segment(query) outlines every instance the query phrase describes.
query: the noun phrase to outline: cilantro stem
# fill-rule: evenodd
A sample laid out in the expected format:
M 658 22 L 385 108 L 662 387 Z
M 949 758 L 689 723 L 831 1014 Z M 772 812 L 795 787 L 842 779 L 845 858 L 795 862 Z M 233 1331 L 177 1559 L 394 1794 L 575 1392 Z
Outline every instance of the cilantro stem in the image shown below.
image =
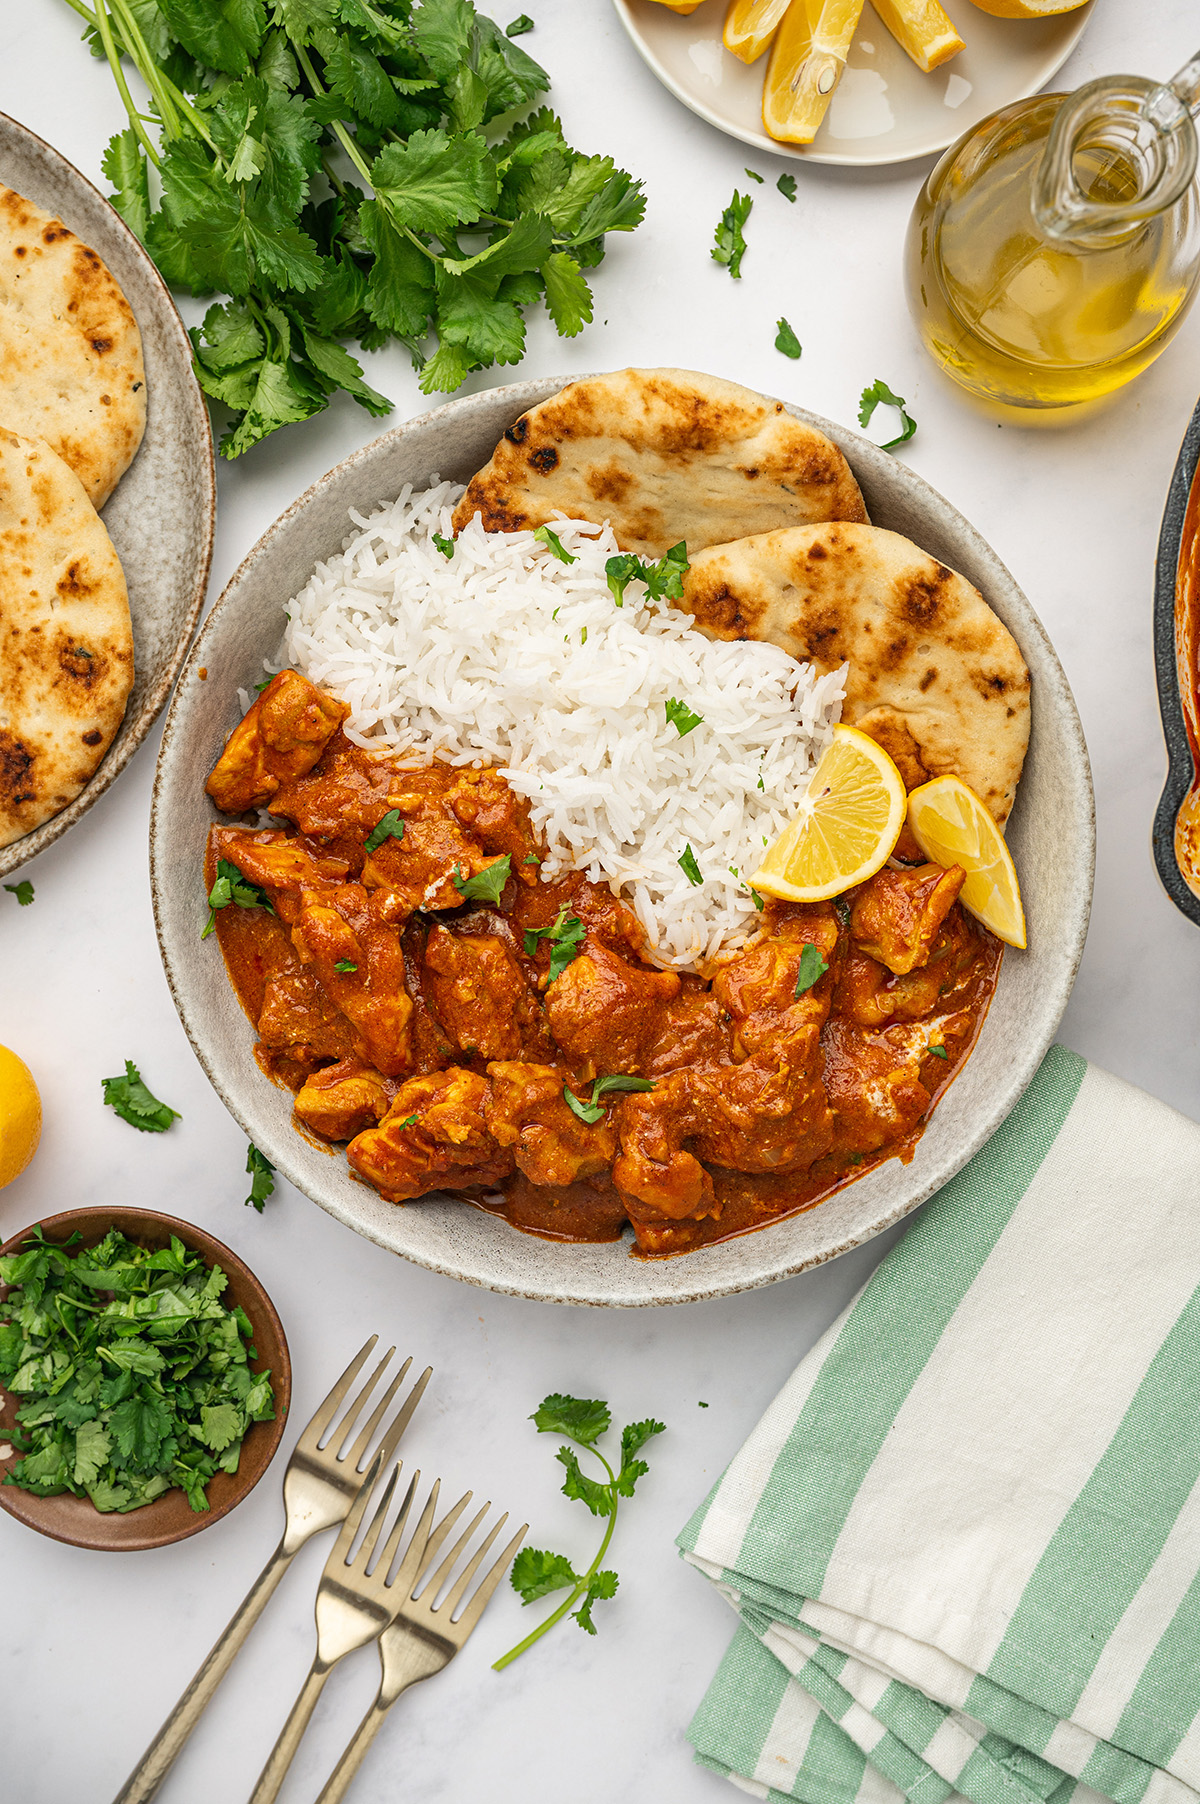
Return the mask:
M 129 89 L 113 35 L 111 23 L 105 0 L 96 0 L 94 23 L 99 35 L 111 70 L 131 126 L 147 155 L 157 169 L 161 166 L 161 159 L 144 126 Z
M 616 1475 L 603 1454 L 594 1446 L 589 1446 L 586 1450 L 595 1454 L 604 1466 L 611 1484 L 612 1508 L 607 1527 L 599 1548 L 589 1568 L 563 1602 L 524 1639 L 493 1663 L 492 1671 L 501 1671 L 527 1650 L 567 1615 L 580 1598 L 587 1594 L 592 1579 L 599 1569 L 613 1537 L 619 1509 L 619 1498 L 616 1488 Z

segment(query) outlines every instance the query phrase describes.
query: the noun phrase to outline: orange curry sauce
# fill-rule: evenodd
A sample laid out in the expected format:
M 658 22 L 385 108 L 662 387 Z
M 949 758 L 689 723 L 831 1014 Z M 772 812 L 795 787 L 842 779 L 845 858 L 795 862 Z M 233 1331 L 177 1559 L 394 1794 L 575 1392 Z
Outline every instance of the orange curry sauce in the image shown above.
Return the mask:
M 352 745 L 339 730 L 345 708 L 290 670 L 274 680 L 232 735 L 207 785 L 219 808 L 238 815 L 266 806 L 283 828 L 213 827 L 205 882 L 225 859 L 268 896 L 274 909 L 228 905 L 216 913 L 217 935 L 235 991 L 260 1036 L 255 1055 L 266 1073 L 294 1092 L 297 1126 L 326 1143 L 345 1143 L 352 1170 L 394 1203 L 446 1192 L 498 1213 L 528 1232 L 563 1240 L 613 1240 L 631 1223 L 641 1254 L 677 1254 L 810 1208 L 884 1158 L 911 1154 L 936 1101 L 972 1047 L 994 989 L 1003 948 L 954 901 L 961 877 L 930 866 L 886 870 L 839 901 L 803 906 L 767 901 L 753 942 L 716 961 L 708 978 L 657 969 L 645 956 L 645 934 L 630 908 L 580 875 L 542 883 L 527 807 L 496 772 L 434 764 L 418 771 Z M 457 887 L 507 856 L 511 873 L 495 904 L 464 900 Z M 580 1119 L 565 1090 L 590 1114 L 595 1079 L 617 1075 L 650 1080 L 646 1090 L 602 1094 L 598 1119 Z M 570 930 L 560 972 L 549 975 L 555 922 Z M 403 831 L 365 846 L 386 816 Z M 826 970 L 805 989 L 814 956 L 817 951 Z

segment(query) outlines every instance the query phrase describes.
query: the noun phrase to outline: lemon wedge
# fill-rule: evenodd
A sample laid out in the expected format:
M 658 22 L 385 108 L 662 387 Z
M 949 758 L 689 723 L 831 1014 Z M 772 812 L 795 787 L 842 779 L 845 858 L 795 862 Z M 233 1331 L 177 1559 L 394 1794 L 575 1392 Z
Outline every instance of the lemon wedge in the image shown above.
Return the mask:
M 973 0 L 979 9 L 993 16 L 1004 18 L 1039 19 L 1077 10 L 1086 0 Z
M 658 0 L 658 3 L 662 4 L 675 13 L 685 16 L 694 12 L 701 3 L 701 0 Z
M 726 15 L 723 36 L 724 46 L 747 65 L 754 62 L 768 47 L 791 0 L 732 0 Z
M 875 9 L 884 25 L 921 70 L 928 73 L 965 48 L 964 42 L 938 0 L 874 0 Z
M 763 91 L 762 114 L 765 130 L 778 141 L 808 143 L 814 139 L 845 66 L 847 54 L 862 11 L 863 0 L 792 0 L 774 38 Z
M 778 837 L 749 881 L 751 888 L 783 900 L 809 902 L 830 898 L 867 879 L 882 867 L 893 850 L 905 819 L 906 793 L 901 773 L 881 746 L 856 728 L 839 724 L 811 779 L 797 815 Z
M 945 868 L 957 863 L 968 873 L 958 900 L 1002 941 L 1017 948 L 1026 948 L 1026 925 L 1016 870 L 1000 830 L 978 795 L 956 776 L 942 776 L 917 788 L 908 796 L 908 824 L 925 857 Z
M 8 1048 L 0 1047 L 0 1189 L 15 1179 L 31 1160 L 39 1143 L 42 1120 L 40 1096 L 32 1075 L 22 1060 Z

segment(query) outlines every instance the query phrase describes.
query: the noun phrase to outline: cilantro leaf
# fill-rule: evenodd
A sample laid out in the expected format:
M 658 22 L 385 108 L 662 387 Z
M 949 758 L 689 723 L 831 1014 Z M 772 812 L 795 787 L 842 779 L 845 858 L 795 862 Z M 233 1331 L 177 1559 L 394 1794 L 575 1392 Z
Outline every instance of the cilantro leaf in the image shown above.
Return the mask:
M 505 35 L 511 39 L 534 30 L 534 21 L 526 14 L 522 13 L 512 20 L 505 29 Z
M 577 1454 L 570 1448 L 565 1446 L 559 1448 L 555 1456 L 564 1468 L 566 1475 L 561 1490 L 569 1499 L 582 1502 L 594 1516 L 604 1516 L 611 1513 L 611 1498 L 608 1486 L 591 1478 L 582 1471 Z
M 558 1590 L 578 1585 L 578 1576 L 565 1556 L 556 1553 L 523 1547 L 515 1559 L 509 1580 L 525 1604 L 531 1603 Z
M 355 974 L 358 970 L 358 966 L 356 963 L 346 959 L 340 959 L 334 963 L 334 970 L 341 974 Z
M 385 813 L 364 842 L 364 850 L 369 855 L 375 852 L 389 839 L 403 841 L 405 829 L 405 822 L 398 810 L 392 809 Z
M 244 1423 L 240 1411 L 231 1403 L 225 1402 L 215 1405 L 201 1407 L 199 1429 L 193 1431 L 199 1439 L 214 1452 L 223 1452 L 233 1442 L 240 1439 L 244 1429 Z
M 689 569 L 686 542 L 680 541 L 669 549 L 657 563 L 647 563 L 634 554 L 617 554 L 606 561 L 606 579 L 617 606 L 623 606 L 624 593 L 630 581 L 640 580 L 646 585 L 648 594 L 653 599 L 669 598 L 675 600 L 683 600 L 683 577 Z
M 583 922 L 563 908 L 550 928 L 526 929 L 524 937 L 524 948 L 527 958 L 536 956 L 539 942 L 544 939 L 551 943 L 551 954 L 548 984 L 552 984 L 577 956 L 579 947 L 586 935 L 586 928 Z
M 455 551 L 455 538 L 447 537 L 434 533 L 432 537 L 432 541 L 441 554 L 448 560 L 453 558 Z
M 788 172 L 778 177 L 776 185 L 779 192 L 790 202 L 794 203 L 796 198 L 796 177 Z
M 165 1132 L 174 1120 L 181 1118 L 178 1113 L 155 1098 L 144 1083 L 136 1066 L 126 1059 L 124 1075 L 102 1079 L 104 1105 L 109 1106 L 124 1120 L 141 1131 Z
M 793 329 L 786 318 L 781 317 L 777 322 L 777 334 L 775 340 L 775 348 L 789 358 L 798 359 L 802 356 L 802 347 Z
M 262 1213 L 266 1200 L 274 1193 L 274 1182 L 275 1168 L 254 1145 L 249 1144 L 245 1169 L 252 1179 L 250 1191 L 244 1202 L 244 1206 L 253 1206 L 257 1212 Z
M 564 251 L 554 251 L 541 266 L 541 274 L 544 282 L 546 306 L 560 336 L 575 337 L 593 318 L 593 299 L 591 291 L 577 261 Z
M 931 1054 L 947 1061 L 949 1057 L 948 1049 L 943 1045 L 930 1045 L 926 1050 Z
M 917 423 L 906 411 L 906 401 L 891 391 L 882 379 L 877 379 L 872 385 L 862 391 L 858 416 L 860 424 L 864 427 L 868 425 L 878 405 L 883 404 L 895 407 L 899 413 L 902 429 L 898 436 L 881 444 L 880 449 L 891 450 L 911 439 L 917 430 Z
M 573 1618 L 587 1634 L 595 1635 L 596 1631 L 591 1613 L 591 1607 L 595 1601 L 610 1599 L 616 1594 L 619 1582 L 616 1573 L 610 1570 L 600 1570 L 593 1574 L 588 1585 L 586 1594 L 578 1610 L 572 1613 Z
M 657 1087 L 654 1080 L 627 1074 L 615 1074 L 595 1079 L 592 1093 L 592 1101 L 596 1102 L 600 1096 L 610 1093 L 651 1092 Z
M 828 970 L 829 966 L 816 946 L 807 942 L 802 949 L 794 994 L 797 1000 L 815 985 Z
M 747 166 L 744 169 L 744 174 L 756 183 L 762 186 L 764 179 L 761 175 Z
M 484 140 L 472 131 L 452 136 L 440 129 L 412 132 L 405 145 L 387 144 L 371 169 L 372 186 L 387 202 L 395 220 L 417 232 L 426 231 L 447 238 L 462 221 L 471 221 L 494 206 L 497 196 L 495 171 Z
M 606 1403 L 598 1400 L 583 1400 L 559 1393 L 552 1393 L 546 1397 L 530 1417 L 539 1433 L 564 1434 L 584 1446 L 590 1446 L 611 1427 L 611 1415 Z
M 19 906 L 24 907 L 30 905 L 34 900 L 35 892 L 33 884 L 29 879 L 21 880 L 16 884 L 4 884 L 4 889 L 15 896 Z
M 151 208 L 148 177 L 148 162 L 135 132 L 131 127 L 111 137 L 102 159 L 102 169 L 114 190 L 109 200 L 138 239 L 144 242 L 148 231 Z
M 685 846 L 684 852 L 676 862 L 694 886 L 700 886 L 704 880 L 690 843 Z
M 694 730 L 703 720 L 703 716 L 690 709 L 687 704 L 675 698 L 668 698 L 665 704 L 665 713 L 667 722 L 675 726 L 680 737 L 685 736 Z
M 564 1083 L 562 1092 L 564 1100 L 572 1112 L 581 1120 L 590 1125 L 594 1124 L 603 1118 L 606 1112 L 603 1107 L 594 1102 L 588 1102 L 577 1097 L 567 1084 Z
M 452 879 L 453 885 L 464 901 L 478 900 L 496 903 L 511 875 L 511 854 L 504 854 L 470 877 L 462 879 L 460 866 L 456 866 Z
M 548 549 L 557 560 L 565 565 L 570 565 L 577 561 L 576 555 L 568 552 L 563 546 L 560 537 L 548 526 L 544 525 L 534 530 L 533 537 Z
M 741 262 L 747 248 L 743 228 L 753 208 L 753 198 L 749 195 L 743 196 L 735 189 L 730 203 L 724 211 L 715 233 L 714 245 L 710 253 L 714 261 L 728 268 L 732 278 L 740 278 Z
M 216 912 L 232 904 L 242 908 L 263 908 L 274 915 L 275 910 L 265 890 L 244 877 L 239 868 L 228 860 L 218 860 L 218 876 L 208 895 L 209 917 L 200 938 L 206 938 L 215 929 Z
M 751 887 L 749 892 L 755 908 L 757 912 L 762 912 L 765 906 L 764 899 L 760 893 Z
M 615 555 L 607 559 L 605 568 L 608 586 L 618 608 L 623 606 L 624 594 L 629 582 L 640 576 L 643 569 L 642 560 L 634 554 L 625 553 Z

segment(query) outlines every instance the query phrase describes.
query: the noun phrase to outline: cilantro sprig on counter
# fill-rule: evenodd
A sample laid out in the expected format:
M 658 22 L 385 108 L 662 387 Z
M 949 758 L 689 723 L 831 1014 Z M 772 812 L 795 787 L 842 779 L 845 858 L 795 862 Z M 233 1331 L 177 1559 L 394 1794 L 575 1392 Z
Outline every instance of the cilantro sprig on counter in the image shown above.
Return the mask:
M 732 278 L 740 278 L 741 262 L 747 248 L 743 230 L 753 208 L 753 197 L 748 194 L 743 196 L 735 189 L 730 203 L 724 210 L 715 232 L 714 243 L 710 254 L 713 260 L 729 269 Z
M 174 288 L 218 298 L 192 333 L 196 373 L 206 393 L 231 411 L 220 450 L 235 458 L 280 427 L 316 415 L 342 389 L 374 417 L 390 412 L 391 402 L 369 385 L 346 340 L 373 352 L 395 339 L 409 350 L 424 394 L 456 390 L 471 371 L 522 360 L 528 309 L 543 302 L 559 334 L 574 337 L 593 317 L 593 299 L 585 272 L 603 261 L 606 233 L 636 229 L 645 208 L 640 184 L 608 157 L 573 150 L 550 108 L 525 109 L 551 86 L 547 74 L 513 39 L 532 27 L 522 14 L 505 31 L 464 0 L 162 0 L 66 0 L 86 23 L 85 39 L 113 72 L 129 124 L 110 141 L 103 162 L 116 206 Z M 131 65 L 150 92 L 148 107 L 125 76 Z
M 883 443 L 880 449 L 891 450 L 909 441 L 917 431 L 917 422 L 906 411 L 907 404 L 904 398 L 895 394 L 882 379 L 876 379 L 872 385 L 862 391 L 858 415 L 860 424 L 864 427 L 868 425 L 877 407 L 882 404 L 897 408 L 902 428 L 898 436 Z
M 777 332 L 775 340 L 775 348 L 787 357 L 796 360 L 802 356 L 802 347 L 794 330 L 785 317 L 780 317 L 777 323 Z
M 169 1245 L 151 1252 L 113 1229 L 98 1246 L 78 1251 L 79 1236 L 54 1244 L 36 1227 L 18 1253 L 0 1258 L 0 1282 L 12 1287 L 0 1310 L 0 1380 L 21 1401 L 12 1440 L 21 1457 L 5 1482 L 42 1497 L 68 1491 L 91 1499 L 98 1510 L 127 1513 L 173 1488 L 182 1488 L 195 1512 L 209 1508 L 205 1487 L 217 1471 L 237 1472 L 242 1439 L 253 1422 L 274 1418 L 274 1399 L 269 1373 L 250 1371 L 252 1325 L 240 1307 L 227 1308 L 221 1300 L 227 1276 L 173 1236 Z
M 35 892 L 33 883 L 26 879 L 14 884 L 4 884 L 3 889 L 15 896 L 19 906 L 23 907 L 31 905 L 34 900 Z
M 165 1132 L 175 1119 L 181 1119 L 180 1114 L 158 1100 L 145 1084 L 138 1069 L 132 1061 L 126 1060 L 124 1074 L 102 1079 L 103 1101 L 123 1120 L 143 1132 Z
M 556 1456 L 567 1474 L 561 1490 L 570 1499 L 582 1502 L 593 1515 L 606 1521 L 606 1529 L 595 1557 L 583 1573 L 577 1572 L 566 1555 L 525 1547 L 515 1559 L 510 1581 L 525 1605 L 566 1589 L 569 1595 L 534 1631 L 494 1663 L 493 1670 L 502 1670 L 569 1614 L 588 1635 L 597 1633 L 592 1614 L 594 1603 L 613 1598 L 618 1588 L 618 1574 L 601 1566 L 615 1531 L 620 1500 L 632 1497 L 637 1483 L 650 1468 L 638 1455 L 648 1441 L 665 1430 L 663 1423 L 650 1419 L 630 1424 L 622 1431 L 620 1465 L 615 1469 L 595 1443 L 611 1428 L 611 1415 L 607 1403 L 555 1394 L 546 1397 L 531 1418 L 540 1433 L 560 1434 L 600 1462 L 608 1480 L 597 1480 L 583 1472 L 578 1455 L 571 1446 L 560 1446 Z
M 266 1201 L 274 1192 L 275 1166 L 251 1143 L 248 1148 L 245 1170 L 252 1176 L 250 1192 L 244 1200 L 244 1206 L 251 1206 L 261 1214 Z

